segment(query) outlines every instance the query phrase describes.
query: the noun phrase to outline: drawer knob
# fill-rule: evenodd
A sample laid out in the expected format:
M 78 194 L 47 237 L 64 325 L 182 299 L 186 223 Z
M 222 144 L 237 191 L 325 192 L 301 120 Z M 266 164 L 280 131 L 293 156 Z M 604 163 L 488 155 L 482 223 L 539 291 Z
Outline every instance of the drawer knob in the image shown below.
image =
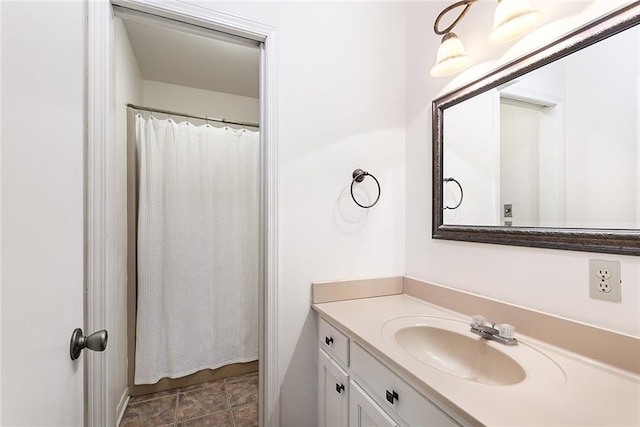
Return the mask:
M 336 383 L 336 391 L 340 394 L 345 388 L 346 387 L 342 384 L 340 384 Z
M 399 400 L 399 397 L 396 391 L 389 392 L 391 391 L 387 390 L 386 391 L 386 399 L 392 404 L 394 404 L 394 400 L 395 401 Z
M 326 345 L 331 345 L 333 342 L 334 341 L 332 337 L 325 337 L 325 341 Z

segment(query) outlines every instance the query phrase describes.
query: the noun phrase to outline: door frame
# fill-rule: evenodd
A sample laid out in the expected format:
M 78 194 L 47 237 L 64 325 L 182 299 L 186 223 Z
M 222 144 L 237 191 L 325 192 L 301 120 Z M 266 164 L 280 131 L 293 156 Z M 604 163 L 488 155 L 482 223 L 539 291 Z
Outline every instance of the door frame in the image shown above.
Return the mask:
M 85 233 L 85 331 L 92 331 L 102 329 L 115 330 L 117 263 L 115 213 L 115 151 L 114 40 L 112 4 L 118 6 L 185 24 L 242 37 L 262 43 L 260 65 L 261 223 L 259 343 L 259 422 L 261 426 L 279 426 L 279 385 L 277 328 L 278 322 L 277 196 L 278 182 L 277 153 L 277 95 L 276 67 L 277 47 L 276 28 L 213 9 L 201 4 L 152 0 L 101 0 L 86 2 L 86 36 L 87 40 L 86 65 L 86 126 L 85 169 L 86 176 Z M 116 407 L 122 407 L 126 402 L 118 402 L 114 382 L 116 355 L 108 350 L 104 353 L 85 352 L 85 426 L 117 425 Z

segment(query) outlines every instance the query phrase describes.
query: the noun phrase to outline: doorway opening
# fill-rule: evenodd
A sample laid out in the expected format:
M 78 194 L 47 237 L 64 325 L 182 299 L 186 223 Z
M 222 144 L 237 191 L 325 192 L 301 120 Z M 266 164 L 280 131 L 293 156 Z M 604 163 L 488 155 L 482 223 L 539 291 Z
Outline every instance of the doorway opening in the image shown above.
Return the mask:
M 564 145 L 561 133 L 561 106 L 557 103 L 538 97 L 515 95 L 504 90 L 500 95 L 499 134 L 500 171 L 499 190 L 502 225 L 532 227 L 559 225 L 564 217 Z
M 89 236 L 86 255 L 88 276 L 85 321 L 85 328 L 108 327 L 112 349 L 103 358 L 87 358 L 87 375 L 85 379 L 85 418 L 88 425 L 113 425 L 119 423 L 130 398 L 127 365 L 136 362 L 127 358 L 127 261 L 122 248 L 127 242 L 127 222 L 121 219 L 126 216 L 127 173 L 126 162 L 119 161 L 127 150 L 117 145 L 118 131 L 126 133 L 126 127 L 117 127 L 118 109 L 122 108 L 122 99 L 116 100 L 115 70 L 118 64 L 114 42 L 117 22 L 113 17 L 123 18 L 210 39 L 217 39 L 257 48 L 259 61 L 258 86 L 259 94 L 258 121 L 261 128 L 259 133 L 258 268 L 258 417 L 259 425 L 278 425 L 277 341 L 275 332 L 277 327 L 277 256 L 276 166 L 275 97 L 275 28 L 211 9 L 186 4 L 148 1 L 143 4 L 134 0 L 115 0 L 111 3 L 93 2 L 88 5 L 87 110 L 87 231 Z M 189 126 L 213 126 L 211 117 L 240 120 L 223 114 L 203 113 L 204 124 L 196 120 L 193 108 L 183 108 L 169 114 L 172 122 L 190 122 Z M 223 122 L 223 127 L 232 128 L 231 124 Z M 127 55 L 135 57 L 132 47 Z M 166 115 L 156 120 L 169 120 Z
M 118 222 L 126 222 L 127 238 L 120 249 L 127 254 L 127 383 L 130 399 L 122 421 L 123 425 L 153 423 L 237 419 L 248 425 L 257 424 L 258 377 L 259 213 L 259 75 L 260 45 L 214 33 L 198 35 L 163 27 L 152 21 L 115 14 L 116 142 L 119 158 L 126 162 L 127 214 L 118 216 Z M 234 398 L 242 389 L 242 399 Z

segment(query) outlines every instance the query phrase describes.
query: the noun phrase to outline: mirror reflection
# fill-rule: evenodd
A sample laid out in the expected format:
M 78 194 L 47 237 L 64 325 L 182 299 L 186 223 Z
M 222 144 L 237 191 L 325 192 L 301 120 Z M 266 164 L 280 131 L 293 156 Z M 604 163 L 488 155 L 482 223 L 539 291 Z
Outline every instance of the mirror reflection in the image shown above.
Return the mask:
M 444 110 L 443 131 L 443 206 L 456 209 L 444 209 L 443 220 L 444 225 L 460 225 L 621 229 L 640 229 L 640 68 L 640 30 L 636 26 Z

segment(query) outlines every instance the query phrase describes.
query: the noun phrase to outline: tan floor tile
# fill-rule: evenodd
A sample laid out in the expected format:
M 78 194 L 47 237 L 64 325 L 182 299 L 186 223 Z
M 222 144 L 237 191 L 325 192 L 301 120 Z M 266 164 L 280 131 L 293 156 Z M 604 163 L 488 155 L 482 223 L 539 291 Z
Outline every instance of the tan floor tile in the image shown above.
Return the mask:
M 209 387 L 184 393 L 180 393 L 178 399 L 177 421 L 183 421 L 202 416 L 229 409 L 227 398 L 225 392 L 224 382 L 217 382 Z
M 185 421 L 178 424 L 179 427 L 210 427 L 208 426 L 217 427 L 234 427 L 230 411 L 228 410 L 223 411 L 201 417 Z
M 258 386 L 258 375 L 253 375 L 240 380 L 227 383 L 227 391 L 229 398 L 230 406 L 233 407 L 242 405 L 253 402 L 257 402 Z
M 258 373 L 254 372 L 217 380 L 131 398 L 120 427 L 175 426 L 174 422 L 179 422 L 178 426 L 193 426 L 248 427 L 257 426 L 258 410 L 257 405 L 258 395 Z M 230 404 L 233 409 L 229 410 Z
M 171 424 L 176 421 L 176 396 L 169 396 L 165 397 L 128 405 L 120 425 L 122 427 L 152 427 Z
M 137 403 L 145 401 L 152 400 L 157 398 L 164 397 L 172 395 L 175 397 L 178 391 L 174 390 L 167 390 L 164 391 L 148 394 L 137 396 L 132 396 L 129 401 L 129 404 Z
M 235 407 L 231 409 L 234 423 L 235 427 L 258 427 L 258 406 L 257 402 L 253 402 L 248 404 Z
M 179 388 L 177 392 L 185 392 L 194 391 L 199 389 L 211 387 L 224 382 L 224 379 L 219 379 L 192 385 Z

